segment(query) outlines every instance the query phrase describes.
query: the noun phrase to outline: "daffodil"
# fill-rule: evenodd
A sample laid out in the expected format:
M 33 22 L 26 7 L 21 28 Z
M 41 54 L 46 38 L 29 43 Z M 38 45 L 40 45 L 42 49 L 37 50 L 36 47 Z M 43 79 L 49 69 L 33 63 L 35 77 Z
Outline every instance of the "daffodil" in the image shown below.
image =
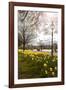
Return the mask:
M 34 58 L 31 59 L 34 60 Z
M 52 61 L 55 62 L 54 58 Z
M 54 69 L 50 67 L 50 71 L 52 71 Z
M 45 74 L 48 74 L 47 70 L 45 70 Z
M 55 74 L 53 71 L 52 73 L 53 77 Z
M 57 67 L 55 67 L 55 70 L 57 70 Z
M 44 63 L 44 67 L 47 67 L 47 65 L 48 64 Z

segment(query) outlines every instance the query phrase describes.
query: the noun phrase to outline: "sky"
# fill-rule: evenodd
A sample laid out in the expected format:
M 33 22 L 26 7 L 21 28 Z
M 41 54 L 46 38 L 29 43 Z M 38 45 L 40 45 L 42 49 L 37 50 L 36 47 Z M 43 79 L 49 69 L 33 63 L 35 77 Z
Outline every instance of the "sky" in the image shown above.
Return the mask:
M 37 38 L 36 38 L 34 43 L 32 44 L 36 45 L 37 45 L 37 44 L 40 40 L 45 44 L 50 44 L 51 46 L 52 34 L 51 24 L 53 20 L 54 27 L 52 28 L 54 28 L 53 31 L 53 42 L 55 43 L 56 42 L 57 44 L 58 36 L 58 13 L 52 12 L 42 12 L 39 18 L 40 23 L 39 28 L 40 29 L 36 31 L 37 35 Z

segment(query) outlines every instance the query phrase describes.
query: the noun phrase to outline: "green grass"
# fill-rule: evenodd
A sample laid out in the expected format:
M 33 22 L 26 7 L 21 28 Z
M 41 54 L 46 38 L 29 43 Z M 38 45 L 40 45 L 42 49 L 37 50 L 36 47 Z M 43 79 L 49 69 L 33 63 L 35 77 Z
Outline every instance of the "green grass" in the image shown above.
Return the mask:
M 54 56 L 53 59 L 54 60 L 52 60 L 50 55 L 45 55 L 45 58 L 44 56 L 42 57 L 43 56 L 36 57 L 36 55 L 33 59 L 30 55 L 25 56 L 24 54 L 20 53 L 18 53 L 18 78 L 21 79 L 34 78 L 44 78 L 53 77 L 57 77 L 57 56 Z

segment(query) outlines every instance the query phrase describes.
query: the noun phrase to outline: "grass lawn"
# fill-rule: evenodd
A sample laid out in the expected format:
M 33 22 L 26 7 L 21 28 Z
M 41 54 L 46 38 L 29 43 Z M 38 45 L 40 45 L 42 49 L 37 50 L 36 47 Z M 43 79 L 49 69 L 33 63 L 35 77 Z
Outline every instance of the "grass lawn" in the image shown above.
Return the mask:
M 19 50 L 18 53 L 18 78 L 21 79 L 36 78 L 44 78 L 53 77 L 57 77 L 57 58 L 56 54 L 53 58 L 53 60 L 51 59 L 51 55 L 47 52 L 34 52 L 30 50 L 25 50 L 24 52 L 21 50 Z

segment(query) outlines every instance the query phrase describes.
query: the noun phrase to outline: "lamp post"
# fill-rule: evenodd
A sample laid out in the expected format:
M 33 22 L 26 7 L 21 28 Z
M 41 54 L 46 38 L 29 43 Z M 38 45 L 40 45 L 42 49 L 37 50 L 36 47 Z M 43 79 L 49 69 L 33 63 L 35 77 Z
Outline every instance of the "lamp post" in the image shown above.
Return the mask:
M 51 34 L 52 38 L 51 43 L 51 54 L 53 60 L 53 36 L 54 24 L 52 20 L 51 27 L 52 33 Z

